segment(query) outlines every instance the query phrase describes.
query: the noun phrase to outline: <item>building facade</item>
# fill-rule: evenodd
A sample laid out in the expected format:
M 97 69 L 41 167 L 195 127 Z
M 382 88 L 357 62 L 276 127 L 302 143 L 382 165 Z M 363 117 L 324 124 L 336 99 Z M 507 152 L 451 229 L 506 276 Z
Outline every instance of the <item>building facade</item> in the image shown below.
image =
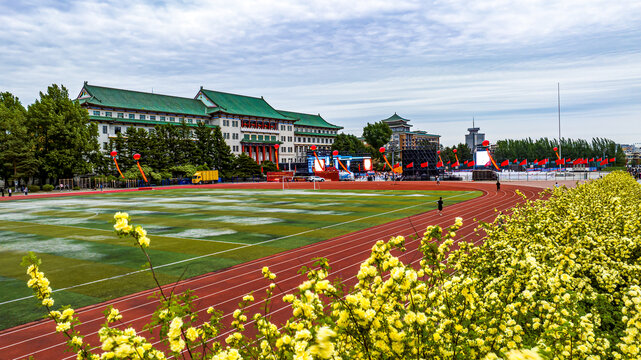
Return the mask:
M 427 133 L 426 131 L 411 131 L 410 129 L 413 125 L 409 124 L 410 119 L 405 119 L 395 113 L 388 118 L 381 121 L 389 126 L 392 131 L 390 141 L 387 146 L 395 150 L 405 150 L 416 149 L 417 146 L 425 143 L 426 142 L 433 144 L 438 148 L 440 144 L 440 135 Z
M 321 116 L 275 109 L 261 97 L 253 97 L 210 90 L 201 87 L 194 98 L 187 98 L 104 87 L 92 85 L 85 82 L 77 98 L 81 105 L 88 110 L 90 119 L 99 125 L 99 142 L 104 150 L 109 148 L 110 139 L 116 137 L 118 133 L 124 133 L 128 127 L 142 128 L 152 132 L 155 125 L 164 124 L 180 125 L 184 122 L 188 127 L 196 127 L 200 122 L 209 127 L 220 127 L 222 133 L 233 154 L 238 155 L 244 153 L 253 158 L 259 163 L 265 160 L 276 161 L 276 150 L 274 145 L 278 144 L 278 163 L 293 163 L 305 161 L 306 150 L 313 145 L 323 149 L 329 149 L 341 127 L 328 123 Z

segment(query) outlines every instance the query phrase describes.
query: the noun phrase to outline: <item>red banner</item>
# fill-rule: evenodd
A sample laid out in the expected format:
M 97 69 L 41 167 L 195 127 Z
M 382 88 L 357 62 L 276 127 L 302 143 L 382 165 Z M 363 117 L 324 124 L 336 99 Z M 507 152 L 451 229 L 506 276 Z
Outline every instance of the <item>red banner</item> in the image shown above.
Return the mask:
M 424 162 L 423 164 L 422 162 L 420 166 L 423 168 L 428 167 L 428 162 Z M 442 162 L 439 162 L 440 166 L 438 165 L 436 166 L 441 167 L 442 167 Z
M 413 162 L 410 163 L 405 167 L 409 168 L 413 168 Z

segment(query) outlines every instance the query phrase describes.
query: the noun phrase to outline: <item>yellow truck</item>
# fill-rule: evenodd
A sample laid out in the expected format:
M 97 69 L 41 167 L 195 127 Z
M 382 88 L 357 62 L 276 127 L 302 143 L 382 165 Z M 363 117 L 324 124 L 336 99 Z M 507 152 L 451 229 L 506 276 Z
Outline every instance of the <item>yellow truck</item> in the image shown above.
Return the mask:
M 195 172 L 192 178 L 192 183 L 195 184 L 209 183 L 210 182 L 212 183 L 218 181 L 219 177 L 218 174 L 218 170 L 214 170 L 212 171 L 199 171 Z

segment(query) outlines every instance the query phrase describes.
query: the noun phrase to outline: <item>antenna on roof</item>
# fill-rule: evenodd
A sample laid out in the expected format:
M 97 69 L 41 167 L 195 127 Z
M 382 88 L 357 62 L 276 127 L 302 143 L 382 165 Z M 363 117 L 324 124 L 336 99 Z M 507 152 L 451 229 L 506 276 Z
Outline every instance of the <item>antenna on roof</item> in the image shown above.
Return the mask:
M 153 94 L 153 86 L 151 89 L 151 93 Z
M 475 120 L 473 116 L 473 129 L 475 126 L 475 121 L 474 123 Z

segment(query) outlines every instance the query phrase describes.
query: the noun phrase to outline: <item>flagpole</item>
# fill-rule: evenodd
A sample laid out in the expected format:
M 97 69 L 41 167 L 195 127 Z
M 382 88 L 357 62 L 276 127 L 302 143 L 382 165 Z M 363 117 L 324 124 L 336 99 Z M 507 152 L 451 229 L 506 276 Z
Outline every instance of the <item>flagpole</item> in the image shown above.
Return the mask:
M 561 135 L 561 127 L 560 108 L 560 83 L 557 83 L 557 95 L 558 115 L 558 121 L 559 141 L 559 157 L 563 159 L 562 154 Z

